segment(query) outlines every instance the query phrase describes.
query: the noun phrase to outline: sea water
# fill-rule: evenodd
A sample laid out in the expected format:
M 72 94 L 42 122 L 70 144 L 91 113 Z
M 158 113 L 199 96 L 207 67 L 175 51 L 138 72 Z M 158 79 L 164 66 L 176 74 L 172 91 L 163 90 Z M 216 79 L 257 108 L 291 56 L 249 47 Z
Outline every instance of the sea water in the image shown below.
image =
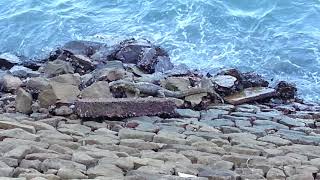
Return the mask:
M 320 0 L 0 0 L 0 52 L 11 52 L 31 58 L 42 58 L 57 46 L 71 40 L 90 40 L 101 41 L 111 44 L 130 37 L 146 38 L 162 46 L 169 52 L 174 64 L 184 63 L 191 67 L 206 70 L 216 70 L 222 68 L 236 67 L 244 71 L 254 71 L 259 73 L 274 84 L 280 80 L 286 80 L 297 84 L 300 96 L 307 100 L 319 101 L 320 97 Z

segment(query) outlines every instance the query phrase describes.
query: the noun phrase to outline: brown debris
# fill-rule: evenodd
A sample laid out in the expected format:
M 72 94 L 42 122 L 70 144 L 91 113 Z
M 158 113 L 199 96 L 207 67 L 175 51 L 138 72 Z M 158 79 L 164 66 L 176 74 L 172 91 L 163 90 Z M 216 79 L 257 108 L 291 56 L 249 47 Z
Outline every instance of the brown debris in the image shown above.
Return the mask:
M 271 88 L 259 87 L 252 87 L 254 88 L 249 88 L 245 89 L 242 91 L 229 96 L 225 97 L 225 100 L 229 103 L 235 105 L 252 102 L 255 101 L 273 97 L 276 95 L 276 91 L 275 90 Z

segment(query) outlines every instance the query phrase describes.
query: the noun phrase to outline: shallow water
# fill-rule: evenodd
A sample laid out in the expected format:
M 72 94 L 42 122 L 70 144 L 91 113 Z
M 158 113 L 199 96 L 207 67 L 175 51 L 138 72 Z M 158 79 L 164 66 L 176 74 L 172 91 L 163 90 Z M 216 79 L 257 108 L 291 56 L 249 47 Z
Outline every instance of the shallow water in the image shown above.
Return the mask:
M 109 42 L 116 42 L 127 37 L 142 37 L 150 39 L 166 48 L 176 64 L 185 63 L 193 68 L 208 69 L 215 69 L 223 67 L 237 67 L 245 71 L 256 71 L 262 74 L 269 80 L 288 80 L 297 84 L 302 97 L 308 100 L 319 101 L 320 97 L 320 6 L 320 0 L 190 0 L 109 0 L 105 1 L 99 0 L 1 0 L 0 5 L 0 52 L 12 52 L 29 57 L 41 57 L 47 54 L 52 49 L 58 45 L 73 39 L 97 40 Z

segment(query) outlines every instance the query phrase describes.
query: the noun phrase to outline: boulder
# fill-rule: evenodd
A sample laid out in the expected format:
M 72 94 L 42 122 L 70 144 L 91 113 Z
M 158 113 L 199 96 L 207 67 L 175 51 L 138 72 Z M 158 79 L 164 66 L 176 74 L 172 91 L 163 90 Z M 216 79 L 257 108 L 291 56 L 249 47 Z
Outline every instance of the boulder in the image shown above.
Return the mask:
M 39 102 L 41 107 L 42 107 L 46 108 L 59 102 L 60 103 L 64 103 L 69 104 L 74 102 L 77 98 L 77 97 L 80 93 L 80 91 L 77 86 L 74 86 L 69 84 L 53 82 L 50 82 L 51 88 L 41 91 L 38 97 Z
M 20 87 L 17 91 L 16 102 L 16 111 L 26 114 L 28 114 L 32 112 L 32 107 L 31 109 L 33 99 L 30 93 L 21 88 Z
M 190 86 L 191 88 L 191 84 L 190 81 L 188 77 L 168 77 L 168 78 L 161 80 L 161 86 L 169 90 L 174 91 L 183 91 L 189 89 Z
M 33 78 L 29 78 L 26 82 L 25 84 L 27 89 L 34 93 L 39 93 L 39 92 L 50 88 L 51 86 L 49 80 L 45 78 L 41 77 L 35 77 Z
M 80 94 L 82 98 L 111 98 L 112 96 L 108 83 L 108 82 L 103 81 L 99 81 L 94 83 L 90 86 L 81 91 L 81 94 Z
M 103 45 L 102 43 L 94 42 L 90 41 L 86 41 L 74 40 L 76 41 L 72 41 L 68 42 L 61 48 L 63 51 L 73 55 L 81 55 L 89 57 L 99 50 Z
M 229 75 L 220 75 L 213 77 L 212 80 L 217 86 L 218 84 L 218 87 L 225 88 L 231 88 L 236 84 L 237 78 L 234 77 Z
M 37 71 L 33 71 L 33 70 L 23 66 L 18 66 L 16 65 L 10 69 L 9 72 L 13 75 L 20 78 L 35 77 L 41 76 L 39 75 L 41 74 Z
M 13 66 L 21 63 L 21 60 L 16 56 L 12 54 L 8 53 L 3 53 L 1 54 L 0 55 L 0 69 L 9 69 L 13 67 Z
M 77 74 L 65 74 L 54 77 L 50 79 L 50 80 L 55 82 L 69 84 L 75 86 L 79 86 L 81 83 L 80 75 L 76 73 Z
M 297 93 L 297 89 L 295 85 L 296 84 L 289 83 L 284 81 L 280 81 L 276 86 L 275 88 L 277 93 L 277 96 L 282 99 L 287 100 L 294 99 L 296 97 Z
M 125 98 L 121 99 L 109 98 L 107 99 L 83 99 L 76 102 L 76 108 L 77 114 L 81 117 L 95 118 L 100 117 L 122 117 L 143 116 L 166 115 L 174 115 L 175 104 L 170 99 L 164 98 Z
M 46 76 L 50 78 L 51 77 L 52 77 L 63 74 L 74 73 L 74 69 L 73 68 L 69 62 L 67 62 L 60 60 L 54 60 L 56 61 L 49 62 L 43 67 L 43 71 Z
M 15 77 L 9 74 L 5 74 L 0 80 L 0 90 L 7 92 L 13 92 L 19 88 L 22 84 L 22 81 L 19 79 L 21 78 Z

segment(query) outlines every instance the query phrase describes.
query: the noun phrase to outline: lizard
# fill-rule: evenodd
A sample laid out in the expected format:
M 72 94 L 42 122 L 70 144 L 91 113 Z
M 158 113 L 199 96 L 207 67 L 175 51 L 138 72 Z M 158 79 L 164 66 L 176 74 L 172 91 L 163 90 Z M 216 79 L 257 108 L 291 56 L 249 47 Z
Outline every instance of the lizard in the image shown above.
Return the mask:
M 193 87 L 183 91 L 172 91 L 155 84 L 146 82 L 134 82 L 123 80 L 116 80 L 118 81 L 113 81 L 109 83 L 110 88 L 112 89 L 116 89 L 120 88 L 129 91 L 134 92 L 135 96 L 139 96 L 140 93 L 144 94 L 160 97 L 185 98 L 184 97 L 197 94 L 203 93 L 207 93 L 220 99 L 223 104 L 225 102 L 224 101 L 222 97 L 217 93 L 215 91 L 213 88 L 209 88 Z

